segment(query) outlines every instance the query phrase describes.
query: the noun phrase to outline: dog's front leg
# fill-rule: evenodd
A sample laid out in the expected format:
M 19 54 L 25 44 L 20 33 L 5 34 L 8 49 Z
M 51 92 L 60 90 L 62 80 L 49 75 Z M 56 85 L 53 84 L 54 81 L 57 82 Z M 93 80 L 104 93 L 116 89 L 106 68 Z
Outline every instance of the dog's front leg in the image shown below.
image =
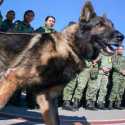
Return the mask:
M 40 107 L 41 112 L 43 116 L 43 118 L 46 124 L 49 125 L 60 125 L 59 120 L 58 111 L 57 102 L 56 104 L 56 99 L 51 97 L 50 93 L 48 91 L 47 93 L 41 94 L 37 96 L 37 102 Z
M 16 71 L 12 69 L 8 69 L 6 73 L 5 71 L 5 73 L 0 80 L 0 109 L 1 109 L 5 106 L 9 99 L 17 88 L 18 87 L 18 83 L 22 81 L 22 80 L 17 79 L 16 76 Z
M 15 68 L 11 68 L 7 70 L 0 80 L 0 109 L 1 109 L 6 105 L 8 101 L 15 91 L 19 86 L 23 86 L 22 82 L 23 83 L 29 76 L 26 74 L 30 74 L 29 71 L 30 70 L 28 70 L 24 67 L 19 67 Z

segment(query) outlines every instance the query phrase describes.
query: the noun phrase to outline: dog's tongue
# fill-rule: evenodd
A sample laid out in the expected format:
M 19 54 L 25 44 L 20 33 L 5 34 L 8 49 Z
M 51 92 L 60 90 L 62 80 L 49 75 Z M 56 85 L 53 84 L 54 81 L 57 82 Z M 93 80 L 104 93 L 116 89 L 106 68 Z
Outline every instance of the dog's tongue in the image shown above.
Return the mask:
M 112 48 L 111 50 L 111 48 L 107 46 L 106 48 L 105 48 L 108 53 L 113 54 L 114 52 Z

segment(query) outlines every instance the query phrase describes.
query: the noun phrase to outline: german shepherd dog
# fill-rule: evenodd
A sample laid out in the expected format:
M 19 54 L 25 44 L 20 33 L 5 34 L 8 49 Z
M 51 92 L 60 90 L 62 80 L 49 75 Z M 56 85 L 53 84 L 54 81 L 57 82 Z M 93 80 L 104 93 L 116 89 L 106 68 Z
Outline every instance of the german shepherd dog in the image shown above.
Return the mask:
M 112 53 L 111 45 L 115 45 L 119 46 L 123 42 L 124 36 L 119 31 L 115 29 L 112 22 L 104 16 L 97 16 L 90 1 L 87 1 L 84 6 L 81 13 L 78 23 L 68 26 L 61 32 L 57 32 L 49 34 L 43 34 L 35 33 L 31 34 L 17 33 L 0 33 L 0 66 L 1 70 L 0 89 L 0 108 L 3 108 L 17 88 L 27 85 L 33 85 L 36 93 L 36 99 L 41 111 L 44 120 L 47 125 L 59 125 L 59 121 L 57 108 L 55 104 L 55 98 L 58 94 L 71 79 L 85 67 L 84 59 L 95 59 L 98 55 L 101 49 L 102 50 Z

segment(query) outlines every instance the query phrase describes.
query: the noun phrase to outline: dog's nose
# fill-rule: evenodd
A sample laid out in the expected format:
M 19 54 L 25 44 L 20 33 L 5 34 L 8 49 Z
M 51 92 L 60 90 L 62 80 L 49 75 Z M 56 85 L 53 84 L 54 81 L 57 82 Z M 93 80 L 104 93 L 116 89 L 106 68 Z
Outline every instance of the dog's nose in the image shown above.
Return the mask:
M 123 41 L 124 39 L 124 35 L 118 31 L 116 31 L 115 30 L 114 35 L 117 39 L 119 41 Z

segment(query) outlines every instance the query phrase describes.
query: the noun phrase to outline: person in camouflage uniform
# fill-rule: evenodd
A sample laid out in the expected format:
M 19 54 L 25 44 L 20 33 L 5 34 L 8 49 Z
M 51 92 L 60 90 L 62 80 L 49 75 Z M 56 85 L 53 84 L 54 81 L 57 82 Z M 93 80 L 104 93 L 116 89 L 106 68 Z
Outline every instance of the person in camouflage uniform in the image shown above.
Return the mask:
M 114 107 L 120 109 L 122 109 L 121 104 L 122 97 L 124 93 L 125 87 L 125 57 L 123 55 L 124 48 L 125 47 L 121 46 L 116 49 L 116 53 L 113 57 L 113 73 L 112 75 L 113 85 L 109 99 L 110 103 L 109 104 L 109 109 L 112 109 L 113 107 L 113 103 L 114 105 Z
M 97 85 L 96 83 L 95 88 L 92 88 L 94 93 L 95 93 L 95 97 L 93 98 L 96 98 L 98 90 L 99 90 L 97 101 L 97 108 L 101 109 L 105 109 L 105 99 L 107 92 L 107 86 L 108 82 L 109 74 L 112 68 L 112 54 L 105 52 L 102 50 L 100 53 L 100 61 L 99 72 L 97 80 Z
M 32 33 L 34 31 L 33 28 L 30 23 L 31 23 L 34 18 L 35 15 L 33 11 L 31 10 L 27 10 L 26 12 L 25 10 L 24 16 L 24 20 L 22 21 L 16 21 L 12 30 L 13 32 L 24 33 Z M 27 106 L 32 109 L 33 108 L 35 107 L 35 98 L 33 92 L 33 88 L 31 87 L 26 87 L 26 98 Z M 13 104 L 17 106 L 21 104 L 21 96 L 22 88 L 21 88 L 17 90 L 14 94 L 12 98 L 13 98 L 12 101 Z
M 54 28 L 53 28 L 55 24 L 56 20 L 54 16 L 47 16 L 45 19 L 45 21 L 44 26 L 38 28 L 38 30 L 37 28 L 35 32 L 45 33 L 49 33 L 56 32 Z
M 11 10 L 9 10 L 6 15 L 6 19 L 2 22 L 0 29 L 2 32 L 6 32 L 12 29 L 14 25 L 13 21 L 15 18 L 15 11 Z
M 86 109 L 92 110 L 96 110 L 95 103 L 96 105 L 96 96 L 97 92 L 95 91 L 97 88 L 97 80 L 99 72 L 100 59 L 99 55 L 93 62 L 93 67 L 90 73 L 90 79 L 89 79 L 87 88 L 86 93 Z
M 25 10 L 24 16 L 24 20 L 22 21 L 19 20 L 15 21 L 14 26 L 12 30 L 14 32 L 27 33 L 32 33 L 34 30 L 30 23 L 33 21 L 35 15 L 33 11 L 31 10 L 27 10 L 26 12 Z
M 83 92 L 90 78 L 90 73 L 93 69 L 93 66 L 92 61 L 90 61 L 86 60 L 85 63 L 86 61 L 86 66 L 83 71 L 79 74 L 72 80 L 70 81 L 64 89 L 63 92 L 63 101 L 64 101 L 63 105 L 63 109 L 76 111 L 76 109 L 77 111 L 79 107 L 79 103 L 83 95 Z M 73 104 L 73 105 L 71 104 L 72 102 Z

